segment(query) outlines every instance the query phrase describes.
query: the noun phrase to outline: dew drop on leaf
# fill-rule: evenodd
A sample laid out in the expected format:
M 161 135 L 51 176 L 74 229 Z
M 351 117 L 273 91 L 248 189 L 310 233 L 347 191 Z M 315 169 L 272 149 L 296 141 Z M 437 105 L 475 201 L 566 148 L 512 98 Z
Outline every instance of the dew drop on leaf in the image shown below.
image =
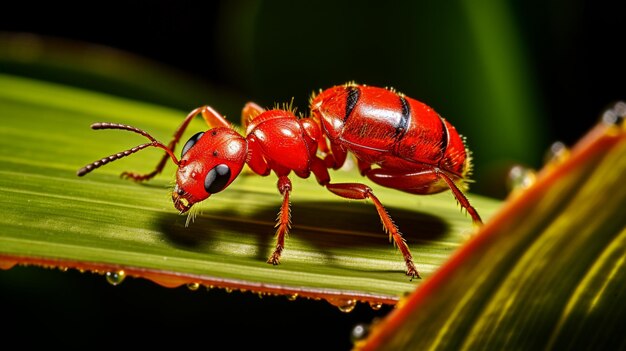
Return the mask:
M 353 311 L 356 306 L 357 300 L 347 297 L 334 297 L 330 298 L 326 298 L 326 301 L 332 305 L 338 307 L 341 312 L 348 313 L 352 311 Z
M 380 310 L 382 308 L 383 304 L 378 302 L 370 302 L 369 304 L 372 310 Z
M 568 158 L 569 154 L 569 149 L 563 142 L 557 141 L 552 143 L 546 152 L 544 156 L 544 164 L 549 165 L 560 164 Z
M 200 284 L 196 282 L 193 282 L 191 283 L 186 284 L 186 285 L 189 290 L 194 291 L 198 290 L 200 286 Z
M 602 123 L 609 125 L 621 125 L 626 118 L 626 102 L 618 101 L 613 107 L 608 109 L 602 114 L 601 119 Z
M 295 294 L 287 295 L 287 299 L 290 301 L 295 301 L 297 299 L 298 295 L 297 293 L 293 293 Z
M 337 305 L 337 306 L 341 312 L 348 313 L 354 310 L 354 309 L 356 305 L 356 300 L 350 300 L 352 299 L 348 300 L 345 300 L 344 303 L 340 304 Z
M 119 270 L 119 271 L 112 272 L 110 271 L 105 274 L 106 277 L 106 281 L 110 284 L 114 286 L 121 284 L 124 280 L 126 276 L 124 271 L 123 270 Z
M 518 165 L 514 165 L 510 170 L 508 174 L 507 181 L 507 188 L 512 192 L 516 192 L 527 189 L 529 187 L 535 182 L 536 178 L 536 173 L 533 169 L 525 167 Z

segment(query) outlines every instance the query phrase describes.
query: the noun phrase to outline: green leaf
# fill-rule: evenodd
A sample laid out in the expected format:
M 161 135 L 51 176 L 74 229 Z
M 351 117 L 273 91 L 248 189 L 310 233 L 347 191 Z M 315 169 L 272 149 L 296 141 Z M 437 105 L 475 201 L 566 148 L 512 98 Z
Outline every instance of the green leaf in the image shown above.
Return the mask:
M 375 349 L 456 350 L 490 349 L 501 350 L 623 349 L 626 342 L 623 326 L 626 321 L 626 271 L 623 266 L 626 261 L 626 189 L 623 178 L 626 173 L 626 125 L 602 123 L 590 132 L 572 151 L 571 156 L 561 164 L 546 167 L 538 176 L 537 182 L 524 193 L 509 200 L 481 231 L 409 297 L 377 327 L 361 347 L 365 350 Z M 622 103 L 604 116 L 620 114 L 623 123 L 626 106 Z
M 107 121 L 133 125 L 148 131 L 158 139 L 167 142 L 187 111 L 179 111 L 38 81 L 0 75 L 0 108 L 3 124 L 0 134 L 0 202 L 4 211 L 0 221 L 0 254 L 5 268 L 20 263 L 76 268 L 102 272 L 124 270 L 127 275 L 149 278 L 166 286 L 194 283 L 265 292 L 327 298 L 338 305 L 354 299 L 379 303 L 393 303 L 420 283 L 405 276 L 402 256 L 389 242 L 372 205 L 338 198 L 317 185 L 314 179 L 293 178 L 292 209 L 293 225 L 280 266 L 271 266 L 265 262 L 274 246 L 274 222 L 282 199 L 276 188 L 276 178 L 242 175 L 226 190 L 201 203 L 202 213 L 186 227 L 187 217 L 178 215 L 170 199 L 174 168 L 169 164 L 162 175 L 143 185 L 120 179 L 121 171 L 151 172 L 162 154 L 162 150 L 148 149 L 105 166 L 82 178 L 76 177 L 76 170 L 90 162 L 145 142 L 141 136 L 123 131 L 93 131 L 88 127 L 92 122 Z M 449 192 L 432 196 L 414 196 L 374 186 L 375 191 L 405 234 L 422 276 L 427 277 L 472 234 L 471 218 L 462 213 Z M 490 217 L 499 202 L 476 196 L 469 197 L 485 220 Z M 360 181 L 354 171 L 332 172 L 335 181 Z M 183 140 L 206 127 L 199 119 L 193 122 Z

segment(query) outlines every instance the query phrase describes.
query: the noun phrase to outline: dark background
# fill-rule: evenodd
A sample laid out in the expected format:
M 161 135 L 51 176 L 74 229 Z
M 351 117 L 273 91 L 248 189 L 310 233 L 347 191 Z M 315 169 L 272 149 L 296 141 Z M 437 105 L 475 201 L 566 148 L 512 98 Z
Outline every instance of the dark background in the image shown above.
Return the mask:
M 237 107 L 252 99 L 266 106 L 293 99 L 304 112 L 309 94 L 314 90 L 353 80 L 372 85 L 391 86 L 434 107 L 468 137 L 476 162 L 474 192 L 503 198 L 503 175 L 508 166 L 518 162 L 539 169 L 548 145 L 557 139 L 571 145 L 596 123 L 599 115 L 608 104 L 626 96 L 623 49 L 625 41 L 623 5 L 607 1 L 531 1 L 440 2 L 432 1 L 400 2 L 311 2 L 295 5 L 287 1 L 267 2 L 244 1 L 193 3 L 189 1 L 115 4 L 108 2 L 87 2 L 67 6 L 56 3 L 39 4 L 22 2 L 0 12 L 0 31 L 33 33 L 49 37 L 113 47 L 165 65 L 197 83 L 233 97 L 227 102 L 187 94 L 187 99 L 168 99 L 166 94 L 151 94 L 119 85 L 116 90 L 84 77 L 76 79 L 56 69 L 34 69 L 8 61 L 0 61 L 0 71 L 61 82 L 167 105 L 187 111 L 206 102 L 229 115 L 238 115 Z M 155 343 L 165 340 L 187 345 L 211 345 L 218 340 L 235 343 L 258 339 L 263 348 L 292 345 L 285 340 L 290 336 L 307 345 L 323 345 L 327 349 L 348 349 L 351 326 L 383 315 L 390 310 L 372 311 L 364 304 L 348 315 L 323 302 L 307 301 L 289 302 L 279 297 L 260 299 L 252 294 L 208 292 L 156 288 L 152 283 L 132 280 L 111 288 L 98 276 L 23 268 L 0 272 L 0 300 L 16 328 L 45 335 L 52 344 L 73 343 L 96 339 L 108 346 L 121 344 L 120 334 L 131 335 L 134 340 Z M 237 335 L 224 341 L 226 333 Z
M 209 103 L 228 116 L 238 116 L 238 107 L 251 99 L 266 107 L 293 98 L 300 111 L 305 111 L 311 91 L 350 81 L 381 86 L 391 86 L 434 107 L 467 137 L 476 164 L 474 192 L 497 197 L 504 197 L 502 182 L 504 170 L 515 162 L 540 169 L 544 152 L 553 141 L 560 140 L 571 146 L 593 125 L 604 108 L 624 96 L 623 41 L 622 5 L 617 1 L 484 1 L 479 3 L 422 1 L 382 3 L 355 1 L 306 3 L 295 5 L 287 1 L 238 1 L 196 4 L 189 1 L 117 4 L 105 2 L 66 6 L 55 3 L 41 4 L 19 3 L 22 7 L 0 12 L 0 30 L 33 33 L 116 48 L 168 66 L 216 91 L 227 92 L 236 97 L 227 102 L 208 95 L 190 96 L 186 99 L 168 99 L 166 86 L 161 95 L 101 86 L 94 80 L 4 63 L 4 71 L 54 80 L 173 106 L 185 111 Z

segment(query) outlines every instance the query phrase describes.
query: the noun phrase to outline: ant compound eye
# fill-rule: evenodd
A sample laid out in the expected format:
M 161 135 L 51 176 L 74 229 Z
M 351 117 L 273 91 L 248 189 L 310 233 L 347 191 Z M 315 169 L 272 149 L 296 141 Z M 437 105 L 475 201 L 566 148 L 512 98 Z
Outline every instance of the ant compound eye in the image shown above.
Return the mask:
M 185 144 L 182 150 L 181 154 L 181 158 L 191 149 L 202 136 L 205 133 L 203 132 L 198 132 L 189 139 Z
M 228 166 L 224 164 L 219 164 L 209 171 L 205 179 L 205 184 L 204 182 L 205 189 L 209 194 L 213 194 L 218 192 L 224 189 L 228 182 L 231 176 L 231 172 Z

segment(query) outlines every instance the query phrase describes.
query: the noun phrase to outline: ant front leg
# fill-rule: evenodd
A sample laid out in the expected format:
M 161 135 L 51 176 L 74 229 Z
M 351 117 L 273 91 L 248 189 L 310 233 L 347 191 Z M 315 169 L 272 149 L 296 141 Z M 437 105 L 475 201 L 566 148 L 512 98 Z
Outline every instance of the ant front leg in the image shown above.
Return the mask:
M 173 152 L 180 139 L 193 118 L 200 113 L 206 123 L 211 127 L 230 127 L 231 125 L 225 118 L 212 108 L 209 106 L 202 106 L 191 111 L 185 118 L 181 124 L 176 130 L 172 139 L 166 147 Z M 123 172 L 121 175 L 122 178 L 129 179 L 136 181 L 146 181 L 152 178 L 161 172 L 165 166 L 169 157 L 170 156 L 166 153 L 161 159 L 154 170 L 152 172 L 145 174 L 141 174 L 133 172 Z
M 276 246 L 274 251 L 266 262 L 275 265 L 279 264 L 281 254 L 284 248 L 285 242 L 285 238 L 288 234 L 291 224 L 291 218 L 289 196 L 292 189 L 292 184 L 290 180 L 287 176 L 279 176 L 278 182 L 277 184 L 279 192 L 283 195 L 283 201 L 278 216 L 276 226 Z
M 333 193 L 344 198 L 361 200 L 370 199 L 374 204 L 383 225 L 385 232 L 389 234 L 390 239 L 394 241 L 396 245 L 403 255 L 407 269 L 406 274 L 412 278 L 416 277 L 421 278 L 416 268 L 411 254 L 407 244 L 401 233 L 378 198 L 374 195 L 373 191 L 369 186 L 359 183 L 330 183 L 330 177 L 324 162 L 318 158 L 314 158 L 311 169 L 316 176 L 319 183 L 324 186 Z

